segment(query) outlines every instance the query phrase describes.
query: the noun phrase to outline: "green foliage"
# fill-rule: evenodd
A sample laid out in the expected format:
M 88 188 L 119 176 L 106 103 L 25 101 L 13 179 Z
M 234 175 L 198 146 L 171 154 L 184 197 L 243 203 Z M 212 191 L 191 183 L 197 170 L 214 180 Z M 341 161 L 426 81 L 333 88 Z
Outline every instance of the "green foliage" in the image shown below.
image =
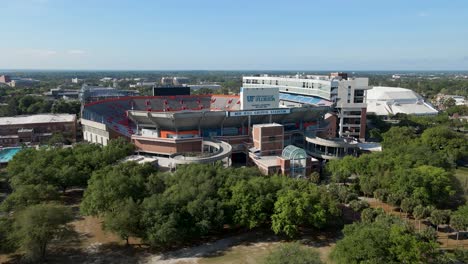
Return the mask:
M 400 206 L 402 210 L 406 213 L 412 213 L 414 208 L 421 203 L 420 202 L 420 201 L 416 199 L 412 198 L 405 198 L 401 201 L 401 205 Z
M 260 226 L 270 220 L 270 217 L 273 212 L 274 204 L 276 200 L 276 193 L 282 186 L 280 176 L 275 176 L 271 178 L 257 177 L 246 180 L 239 181 L 238 183 L 231 188 L 232 193 L 232 197 L 230 201 L 230 205 L 235 208 L 235 212 L 233 218 L 235 224 L 252 228 Z
M 22 97 L 18 100 L 18 114 L 31 114 L 46 113 L 50 112 L 52 102 L 46 100 L 42 97 L 38 96 L 27 95 Z
M 423 144 L 430 147 L 434 151 L 441 152 L 444 157 L 445 158 L 452 163 L 454 163 L 459 160 L 467 156 L 468 156 L 468 143 L 465 136 L 452 130 L 451 128 L 447 127 L 438 126 L 438 127 L 429 128 L 425 130 L 421 136 L 422 145 Z
M 406 200 L 404 207 L 409 206 L 408 211 L 409 213 L 415 205 L 408 202 L 416 200 L 425 205 L 447 206 L 456 202 L 455 196 L 457 188 L 452 169 L 455 164 L 467 156 L 468 142 L 464 136 L 444 126 L 435 126 L 426 129 L 421 135 L 416 134 L 415 129 L 410 127 L 393 127 L 383 134 L 383 151 L 378 153 L 364 154 L 357 158 L 351 157 L 341 160 L 336 160 L 328 163 L 326 169 L 336 181 L 341 181 L 354 174 L 358 176 L 359 184 L 359 190 L 366 195 L 373 195 L 383 201 L 399 206 L 404 198 L 410 198 L 414 200 Z
M 443 103 L 443 106 L 446 108 L 454 107 L 456 104 L 456 102 L 454 98 L 450 97 L 446 99 L 445 99 Z
M 53 146 L 58 145 L 58 146 L 63 144 L 67 143 L 67 142 L 63 134 L 61 133 L 54 133 L 50 139 L 49 138 L 48 145 L 49 145 Z
M 327 223 L 327 219 L 333 216 L 338 216 L 337 203 L 330 203 L 320 198 L 326 196 L 323 190 L 314 185 L 307 184 L 307 182 L 302 182 L 306 184 L 299 184 L 296 186 L 291 186 L 287 188 L 283 188 L 278 194 L 278 198 L 274 207 L 274 213 L 271 218 L 273 231 L 278 234 L 284 234 L 289 237 L 293 237 L 298 234 L 299 228 L 302 225 L 308 225 L 319 229 L 324 227 Z
M 354 210 L 356 212 L 360 212 L 365 209 L 370 207 L 368 206 L 370 206 L 368 202 L 360 200 L 354 200 L 349 203 L 350 208 Z
M 311 173 L 309 177 L 309 178 L 312 183 L 319 184 L 321 179 L 320 175 L 319 173 L 314 171 L 314 172 Z
M 451 217 L 450 222 L 450 226 L 456 230 L 458 231 L 463 230 L 465 230 L 468 226 L 466 222 L 468 221 L 468 220 L 460 215 L 455 215 Z
M 464 204 L 466 205 L 461 206 L 455 211 L 452 213 L 450 221 L 450 225 L 456 230 L 467 230 L 468 228 L 468 204 Z
M 42 202 L 55 201 L 59 199 L 58 193 L 55 187 L 51 185 L 37 184 L 38 185 L 30 184 L 25 184 L 18 187 L 3 201 L 0 208 L 4 211 L 8 212 L 15 210 L 19 210 L 31 205 L 38 204 Z
M 177 243 L 182 240 L 200 236 L 215 230 L 220 230 L 225 222 L 224 208 L 225 204 L 219 196 L 219 189 L 223 189 L 225 177 L 231 174 L 233 178 L 236 172 L 232 169 L 228 169 L 227 173 L 223 173 L 224 168 L 220 165 L 215 166 L 203 165 L 181 166 L 175 173 L 164 178 L 166 187 L 163 193 L 151 195 L 144 200 L 142 221 L 146 229 L 145 238 L 153 245 Z
M 383 134 L 383 139 L 382 146 L 383 148 L 402 147 L 409 142 L 416 138 L 415 130 L 413 128 L 407 127 L 391 127 L 387 132 Z
M 447 76 L 442 76 L 436 79 L 432 78 L 427 78 L 427 76 L 419 77 L 404 77 L 396 81 L 388 77 L 392 76 L 376 75 L 371 75 L 369 81 L 370 85 L 391 86 L 405 87 L 409 87 L 418 93 L 428 98 L 433 97 L 439 93 L 450 94 L 464 95 L 468 95 L 466 89 L 463 88 L 468 86 L 468 82 L 466 79 L 449 77 Z
M 352 156 L 345 156 L 343 159 L 339 160 L 330 160 L 327 164 L 327 168 L 326 166 L 327 171 L 331 176 L 331 178 L 332 182 L 339 183 L 344 183 L 355 171 L 355 161 L 356 159 Z
M 133 201 L 130 197 L 129 199 L 122 202 L 118 205 L 114 211 L 111 211 L 105 214 L 105 217 L 103 226 L 105 230 L 108 230 L 117 234 L 128 243 L 129 236 L 134 236 L 141 237 L 142 229 L 140 225 L 141 213 L 139 205 Z
M 437 231 L 440 224 L 441 225 L 447 223 L 449 219 L 450 213 L 450 211 L 445 210 L 441 210 L 435 209 L 437 210 L 433 210 L 430 215 L 430 222 L 437 226 Z
M 70 148 L 53 147 L 36 149 L 32 148 L 25 149 L 18 153 L 9 163 L 7 167 L 7 172 L 9 179 L 9 183 L 13 191 L 2 204 L 2 208 L 8 211 L 38 203 L 57 199 L 59 190 L 64 192 L 71 187 L 86 187 L 92 172 L 108 165 L 112 164 L 133 152 L 133 146 L 127 142 L 120 140 L 112 140 L 108 146 L 104 147 L 91 144 L 77 144 Z
M 420 239 L 424 241 L 430 242 L 431 241 L 436 241 L 438 236 L 436 229 L 435 229 L 431 227 L 428 227 L 424 229 L 417 234 Z
M 154 168 L 151 164 L 140 165 L 134 162 L 126 162 L 112 166 L 108 166 L 94 172 L 89 182 L 81 204 L 81 211 L 86 215 L 103 215 L 109 212 L 116 212 L 123 202 L 130 198 L 136 201 L 141 201 L 147 196 L 146 189 L 147 179 L 151 173 L 155 172 Z
M 460 116 L 467 115 L 468 115 L 468 106 L 466 105 L 460 105 L 458 106 L 454 106 L 449 108 L 445 110 L 448 115 L 459 114 Z
M 73 101 L 59 100 L 54 102 L 51 108 L 51 112 L 54 113 L 61 113 L 76 114 L 80 114 L 81 104 L 79 101 Z
M 45 257 L 48 244 L 54 239 L 61 239 L 65 238 L 67 234 L 70 234 L 70 227 L 66 225 L 73 219 L 72 213 L 70 209 L 61 205 L 49 204 L 38 204 L 26 208 L 16 214 L 13 226 L 12 239 L 16 244 L 20 248 L 26 253 L 26 257 L 30 260 L 35 261 L 43 260 Z
M 137 236 L 154 246 L 161 246 L 179 244 L 184 241 L 222 230 L 225 224 L 232 224 L 239 227 L 253 228 L 269 224 L 275 232 L 291 236 L 297 233 L 299 226 L 305 225 L 317 228 L 321 228 L 330 223 L 334 222 L 341 212 L 335 198 L 324 188 L 320 188 L 306 180 L 297 180 L 282 176 L 262 177 L 257 169 L 249 168 L 224 168 L 221 164 L 213 165 L 194 164 L 179 167 L 174 174 L 158 173 L 148 167 L 131 163 L 126 163 L 113 166 L 109 166 L 94 172 L 90 180 L 81 205 L 81 211 L 86 214 L 106 216 L 105 223 L 108 229 L 126 239 L 130 236 Z M 122 215 L 136 215 L 130 224 Z
M 13 252 L 15 248 L 14 243 L 11 242 L 9 238 L 12 235 L 10 235 L 13 223 L 11 218 L 9 218 L 5 216 L 0 216 L 0 254 Z
M 379 216 L 385 214 L 385 213 L 382 208 L 376 209 L 370 208 L 366 208 L 362 210 L 361 215 L 361 221 L 364 223 L 371 223 Z
M 288 243 L 282 244 L 269 255 L 267 257 L 264 264 L 319 264 L 324 263 L 320 259 L 320 254 L 315 250 L 308 248 L 304 246 L 299 243 L 295 242 L 296 243 Z
M 336 263 L 427 263 L 432 258 L 434 250 L 437 245 L 434 241 L 424 241 L 415 236 L 414 232 L 410 229 L 400 220 L 393 217 L 383 214 L 376 218 L 374 222 L 358 222 L 351 225 L 346 225 L 343 231 L 345 237 L 337 242 L 336 246 L 333 250 L 331 256 Z

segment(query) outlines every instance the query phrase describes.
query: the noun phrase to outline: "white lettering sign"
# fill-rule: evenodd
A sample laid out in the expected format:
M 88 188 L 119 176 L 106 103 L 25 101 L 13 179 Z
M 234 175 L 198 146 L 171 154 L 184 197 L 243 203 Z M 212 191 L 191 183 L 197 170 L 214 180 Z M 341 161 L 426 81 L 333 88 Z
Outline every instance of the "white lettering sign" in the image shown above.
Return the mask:
M 269 109 L 275 108 L 279 108 L 279 89 L 276 87 L 251 88 L 245 88 L 244 86 L 241 90 L 241 110 Z
M 267 110 L 261 110 L 245 111 L 229 112 L 229 116 L 233 117 L 238 116 L 247 116 L 252 115 L 250 116 L 257 115 L 273 115 L 284 114 L 288 114 L 292 111 L 289 109 L 271 109 Z

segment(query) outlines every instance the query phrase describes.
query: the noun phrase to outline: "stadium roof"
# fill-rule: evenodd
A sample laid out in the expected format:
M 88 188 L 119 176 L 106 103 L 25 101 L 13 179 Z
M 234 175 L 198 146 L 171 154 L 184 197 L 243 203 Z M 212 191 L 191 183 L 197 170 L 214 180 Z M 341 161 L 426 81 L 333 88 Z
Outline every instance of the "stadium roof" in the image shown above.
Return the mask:
M 40 114 L 36 115 L 19 116 L 9 117 L 0 117 L 0 125 L 14 125 L 29 124 L 52 123 L 72 122 L 76 119 L 76 115 L 70 114 Z
M 367 107 L 367 112 L 382 116 L 387 115 L 394 115 L 399 113 L 419 115 L 433 115 L 439 112 L 430 104 L 424 101 L 424 99 L 417 93 L 409 89 L 398 87 L 388 87 L 376 86 L 367 91 L 366 99 Z
M 400 100 L 398 101 L 405 100 L 422 100 L 422 97 L 418 94 L 411 90 L 406 88 L 396 87 L 395 87 L 374 86 L 373 88 L 367 91 L 367 100 L 378 100 L 382 101 L 395 100 Z

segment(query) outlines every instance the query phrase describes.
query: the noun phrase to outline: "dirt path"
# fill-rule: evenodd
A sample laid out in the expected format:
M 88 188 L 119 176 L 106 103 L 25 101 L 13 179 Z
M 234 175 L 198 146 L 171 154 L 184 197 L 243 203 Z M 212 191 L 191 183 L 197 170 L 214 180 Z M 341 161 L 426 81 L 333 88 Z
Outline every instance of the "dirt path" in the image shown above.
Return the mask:
M 263 262 L 264 258 L 274 250 L 280 244 L 285 242 L 280 240 L 276 235 L 259 232 L 252 232 L 236 235 L 197 246 L 182 249 L 162 254 L 148 256 L 140 262 L 144 264 L 190 264 L 194 263 L 201 264 L 215 264 L 219 263 L 228 264 L 253 264 Z M 336 237 L 330 238 L 329 233 L 321 232 L 312 232 L 303 236 L 302 240 L 306 245 L 319 251 L 322 259 L 326 263 L 330 263 L 328 257 L 336 241 Z
M 212 242 L 206 243 L 202 245 L 193 247 L 185 248 L 178 250 L 158 255 L 154 255 L 149 257 L 145 259 L 142 263 L 147 264 L 164 264 L 187 263 L 198 263 L 198 261 L 204 257 L 210 257 L 222 254 L 225 251 L 229 248 L 233 246 L 252 239 L 258 237 L 258 233 L 254 232 L 251 232 L 243 234 L 229 237 Z

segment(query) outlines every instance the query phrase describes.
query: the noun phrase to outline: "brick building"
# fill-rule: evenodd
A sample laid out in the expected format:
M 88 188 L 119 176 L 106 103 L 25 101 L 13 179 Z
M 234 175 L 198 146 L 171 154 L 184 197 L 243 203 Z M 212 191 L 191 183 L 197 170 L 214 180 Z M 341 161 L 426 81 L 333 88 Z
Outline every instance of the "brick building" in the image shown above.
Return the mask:
M 64 137 L 66 139 L 72 142 L 76 142 L 76 132 L 77 128 L 76 115 L 68 114 L 40 114 L 36 115 L 31 115 L 8 117 L 0 117 L 0 146 L 17 146 L 23 144 L 37 144 L 46 142 L 56 133 L 61 133 Z

